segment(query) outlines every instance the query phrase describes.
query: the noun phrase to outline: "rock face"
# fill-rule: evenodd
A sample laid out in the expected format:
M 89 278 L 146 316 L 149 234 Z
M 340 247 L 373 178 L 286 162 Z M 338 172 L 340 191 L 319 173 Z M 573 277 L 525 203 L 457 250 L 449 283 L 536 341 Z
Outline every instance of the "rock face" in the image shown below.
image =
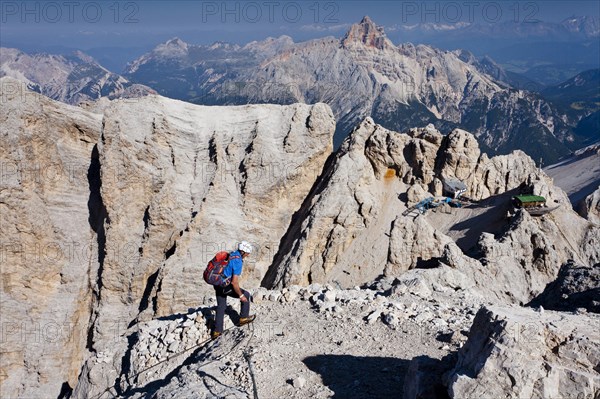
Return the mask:
M 600 318 L 596 315 L 575 315 L 549 311 L 542 314 L 529 309 L 515 308 L 484 307 L 478 313 L 473 323 L 467 343 L 459 350 L 457 364 L 447 375 L 448 392 L 452 398 L 479 397 L 513 397 L 526 398 L 571 397 L 596 398 L 600 392 L 600 379 L 598 367 L 600 356 Z
M 122 354 L 128 346 L 124 339 L 115 344 L 112 327 L 116 313 L 128 324 L 155 316 L 163 316 L 186 311 L 201 304 L 205 295 L 214 296 L 213 289 L 202 280 L 202 270 L 218 250 L 232 250 L 238 241 L 246 240 L 254 244 L 256 250 L 245 263 L 243 284 L 256 285 L 261 280 L 290 221 L 290 216 L 302 203 L 331 150 L 331 139 L 335 125 L 331 111 L 325 104 L 282 106 L 203 107 L 158 97 L 147 97 L 143 99 L 113 102 L 105 111 L 99 154 L 102 176 L 102 198 L 106 213 L 104 224 L 106 235 L 105 258 L 102 264 L 101 299 L 94 322 L 95 350 L 111 354 L 111 363 L 90 361 L 76 394 L 85 396 L 106 384 L 104 379 L 122 368 Z
M 96 100 L 101 97 L 116 98 L 134 98 L 157 93 L 145 85 L 132 83 L 122 76 L 111 72 L 99 64 L 91 57 L 79 51 L 67 56 L 43 54 L 28 54 L 12 48 L 0 48 L 0 77 L 7 76 L 18 79 L 27 84 L 29 89 L 49 97 L 53 99 L 75 105 L 83 102 Z
M 386 262 L 388 241 L 383 239 L 402 204 L 396 195 L 405 189 L 396 174 L 412 174 L 412 170 L 402 155 L 402 149 L 414 139 L 407 135 L 398 136 L 398 151 L 394 154 L 401 158 L 396 164 L 396 169 L 389 169 L 381 165 L 374 166 L 371 161 L 374 157 L 365 156 L 371 148 L 378 149 L 376 139 L 384 142 L 391 132 L 373 123 L 368 117 L 351 135 L 324 171 L 321 178 L 299 211 L 282 242 L 274 263 L 263 281 L 268 286 L 295 284 L 306 285 L 312 282 L 335 281 L 349 286 L 351 280 L 355 284 L 372 280 L 380 274 Z M 423 143 L 427 148 L 434 146 Z M 419 143 L 424 140 L 416 139 Z
M 63 389 L 67 391 L 76 384 L 81 364 L 87 354 L 89 334 L 87 327 L 95 299 L 93 288 L 96 284 L 99 263 L 97 254 L 98 222 L 96 207 L 99 201 L 99 192 L 93 188 L 100 176 L 95 145 L 100 135 L 101 116 L 52 101 L 40 95 L 27 91 L 23 84 L 10 78 L 1 78 L 0 83 L 0 126 L 0 212 L 2 220 L 0 224 L 1 291 L 2 335 L 0 342 L 0 397 L 42 397 L 55 396 Z
M 390 235 L 389 246 L 389 255 L 388 264 L 385 270 L 385 275 L 397 276 L 410 269 L 421 266 L 420 262 L 437 258 L 441 255 L 446 244 L 453 243 L 452 239 L 434 228 L 423 218 L 412 219 L 400 216 L 393 221 Z
M 456 129 L 446 138 L 442 144 L 436 160 L 436 173 L 442 177 L 456 178 L 464 182 L 467 186 L 466 196 L 475 200 L 479 200 L 515 189 L 524 183 L 529 183 L 540 179 L 541 174 L 536 169 L 535 164 L 532 159 L 522 152 L 516 151 L 509 155 L 497 156 L 489 159 L 486 153 L 482 154 L 477 141 L 473 135 L 463 130 Z
M 146 318 L 172 314 L 200 304 L 213 290 L 201 280 L 202 270 L 216 251 L 231 249 L 243 238 L 255 244 L 255 251 L 246 263 L 243 284 L 255 285 L 262 279 L 294 211 L 299 208 L 330 154 L 335 124 L 331 110 L 325 105 L 201 107 L 155 96 L 105 103 L 103 116 L 58 103 L 27 90 L 18 80 L 2 78 L 2 194 L 2 307 L 4 328 L 2 334 L 2 396 L 15 397 L 56 395 L 73 391 L 73 397 L 88 397 L 114 384 L 127 361 L 124 355 L 129 349 L 127 328 Z M 39 379 L 26 378 L 35 373 Z
M 600 263 L 590 267 L 578 266 L 571 262 L 562 266 L 559 272 L 557 279 L 549 284 L 542 293 L 531 301 L 529 305 L 534 307 L 538 306 L 542 306 L 547 309 L 566 311 L 575 311 L 578 309 L 583 308 L 590 312 L 600 313 Z

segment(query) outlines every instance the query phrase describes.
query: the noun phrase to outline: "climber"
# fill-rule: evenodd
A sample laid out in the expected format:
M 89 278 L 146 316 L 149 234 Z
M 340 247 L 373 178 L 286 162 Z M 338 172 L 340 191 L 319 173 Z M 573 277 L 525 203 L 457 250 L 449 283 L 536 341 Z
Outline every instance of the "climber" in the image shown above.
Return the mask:
M 211 336 L 213 340 L 220 336 L 223 330 L 224 316 L 227 304 L 227 298 L 228 296 L 240 299 L 241 303 L 240 319 L 238 325 L 241 326 L 254 321 L 255 315 L 249 316 L 251 296 L 248 291 L 242 290 L 239 286 L 239 276 L 241 275 L 243 266 L 243 259 L 252 253 L 252 247 L 250 243 L 243 241 L 239 244 L 238 250 L 229 254 L 229 260 L 227 265 L 223 271 L 223 276 L 227 278 L 231 277 L 231 283 L 226 286 L 214 286 L 217 302 L 217 308 L 214 329 Z

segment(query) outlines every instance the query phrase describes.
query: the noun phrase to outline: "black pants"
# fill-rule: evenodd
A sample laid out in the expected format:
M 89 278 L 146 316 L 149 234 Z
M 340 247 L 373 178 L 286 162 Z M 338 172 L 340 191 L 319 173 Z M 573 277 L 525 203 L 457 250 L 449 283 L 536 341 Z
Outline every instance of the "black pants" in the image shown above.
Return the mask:
M 227 304 L 227 297 L 240 298 L 233 289 L 233 287 L 230 283 L 228 286 L 223 287 L 215 286 L 215 291 L 217 302 L 217 308 L 215 324 L 215 332 L 223 332 L 224 317 Z M 247 300 L 246 302 L 241 302 L 240 317 L 248 317 L 250 310 L 250 303 L 251 297 L 248 291 L 244 290 L 240 288 Z

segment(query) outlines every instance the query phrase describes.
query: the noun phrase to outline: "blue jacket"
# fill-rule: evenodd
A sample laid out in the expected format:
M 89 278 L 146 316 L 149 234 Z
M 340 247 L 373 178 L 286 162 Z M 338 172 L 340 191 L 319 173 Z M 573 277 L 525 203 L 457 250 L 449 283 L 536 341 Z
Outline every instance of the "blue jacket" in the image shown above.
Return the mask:
M 223 276 L 227 278 L 232 277 L 232 275 L 238 275 L 238 276 L 242 274 L 243 261 L 240 252 L 236 250 L 230 253 L 229 259 L 230 259 L 227 265 L 223 270 Z

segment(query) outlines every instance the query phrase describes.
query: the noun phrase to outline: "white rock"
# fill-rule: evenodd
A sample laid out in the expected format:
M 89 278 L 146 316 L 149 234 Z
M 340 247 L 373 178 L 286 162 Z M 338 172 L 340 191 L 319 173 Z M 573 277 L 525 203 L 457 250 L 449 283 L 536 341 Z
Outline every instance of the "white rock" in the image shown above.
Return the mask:
M 323 300 L 326 302 L 334 302 L 336 299 L 336 292 L 333 290 L 328 290 L 324 293 Z
M 553 397 L 593 397 L 600 380 L 598 373 L 593 369 L 597 366 L 600 344 L 597 316 L 576 315 L 560 312 L 546 312 L 542 315 L 529 308 L 518 308 L 486 307 L 479 311 L 471 329 L 467 343 L 459 350 L 457 364 L 447 375 L 446 382 L 451 397 L 460 398 L 468 396 L 479 397 L 545 397 L 547 392 L 554 392 Z M 494 337 L 502 337 L 501 341 Z
M 273 291 L 269 294 L 268 299 L 271 302 L 278 302 L 281 296 L 281 293 L 278 291 Z
M 322 289 L 321 285 L 317 283 L 313 283 L 308 286 L 308 291 L 313 294 L 320 293 Z
M 177 352 L 178 349 L 180 345 L 178 341 L 173 341 L 168 347 L 168 351 L 173 352 Z
M 297 376 L 292 380 L 292 384 L 295 388 L 300 389 L 301 389 L 305 386 L 306 382 L 305 378 L 301 376 Z
M 373 324 L 380 316 L 382 311 L 378 309 L 370 313 L 367 317 L 367 323 L 369 324 Z

